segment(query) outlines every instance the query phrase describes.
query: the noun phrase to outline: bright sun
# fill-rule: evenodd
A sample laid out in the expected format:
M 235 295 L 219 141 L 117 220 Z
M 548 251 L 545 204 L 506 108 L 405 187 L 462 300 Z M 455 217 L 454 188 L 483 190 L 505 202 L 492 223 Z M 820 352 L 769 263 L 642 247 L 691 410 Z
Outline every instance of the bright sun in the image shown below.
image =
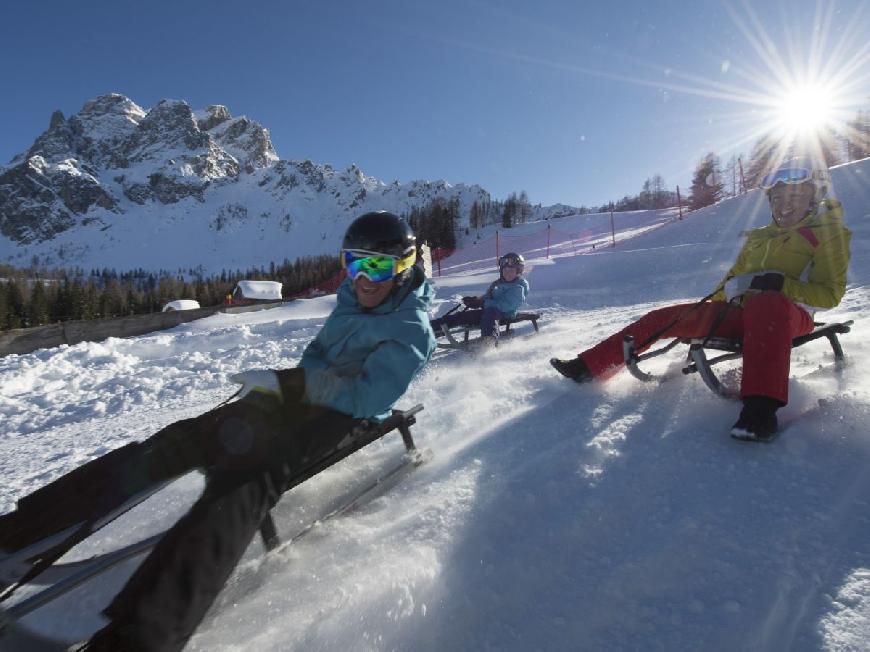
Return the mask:
M 747 109 L 725 113 L 733 135 L 719 148 L 738 151 L 747 146 L 756 148 L 761 158 L 767 150 L 774 159 L 804 153 L 829 161 L 835 159 L 838 147 L 861 137 L 853 125 L 857 108 L 866 105 L 870 76 L 870 46 L 860 26 L 867 24 L 861 20 L 848 20 L 833 3 L 817 3 L 816 14 L 804 12 L 800 18 L 782 25 L 771 24 L 769 30 L 748 3 L 743 2 L 746 12 L 729 9 L 729 13 L 739 31 L 743 33 L 751 47 L 741 62 L 723 59 L 720 79 L 714 82 L 683 74 L 686 84 L 673 86 L 678 90 L 742 104 Z
M 782 127 L 793 134 L 806 136 L 816 134 L 831 126 L 834 120 L 834 108 L 829 90 L 819 85 L 807 85 L 794 88 L 784 93 L 778 107 L 779 117 L 782 121 Z

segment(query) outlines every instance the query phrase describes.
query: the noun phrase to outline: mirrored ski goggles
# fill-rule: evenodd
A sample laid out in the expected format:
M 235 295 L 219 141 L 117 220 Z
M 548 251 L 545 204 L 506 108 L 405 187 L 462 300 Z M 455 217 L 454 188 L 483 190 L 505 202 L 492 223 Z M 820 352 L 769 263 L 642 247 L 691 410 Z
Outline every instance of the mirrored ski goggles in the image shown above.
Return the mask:
M 350 278 L 354 279 L 361 274 L 367 277 L 371 282 L 381 282 L 389 280 L 400 274 L 411 267 L 416 259 L 416 252 L 412 250 L 408 255 L 402 258 L 365 251 L 357 250 L 342 250 L 342 262 Z
M 812 171 L 804 168 L 787 168 L 778 170 L 763 177 L 760 183 L 760 187 L 765 190 L 769 190 L 779 183 L 792 184 L 799 184 L 811 180 L 812 176 Z

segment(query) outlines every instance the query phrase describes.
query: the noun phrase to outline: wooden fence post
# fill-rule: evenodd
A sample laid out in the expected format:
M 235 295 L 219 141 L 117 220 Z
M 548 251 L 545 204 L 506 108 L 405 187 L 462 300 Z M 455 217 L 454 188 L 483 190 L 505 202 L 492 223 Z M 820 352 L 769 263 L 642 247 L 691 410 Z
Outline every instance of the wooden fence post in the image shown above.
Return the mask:
M 683 218 L 682 214 L 681 199 L 679 187 L 677 184 L 676 188 L 678 203 L 679 219 L 682 220 Z

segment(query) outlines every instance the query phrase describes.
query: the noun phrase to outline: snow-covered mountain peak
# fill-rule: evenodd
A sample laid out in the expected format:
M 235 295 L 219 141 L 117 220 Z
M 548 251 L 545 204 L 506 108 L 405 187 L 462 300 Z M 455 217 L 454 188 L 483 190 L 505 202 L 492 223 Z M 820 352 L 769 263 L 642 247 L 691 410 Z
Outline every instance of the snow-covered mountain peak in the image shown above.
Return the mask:
M 342 170 L 308 160 L 280 160 L 266 128 L 247 116 L 233 117 L 228 107 L 217 103 L 195 110 L 184 100 L 165 99 L 146 110 L 124 95 L 111 93 L 87 101 L 80 111 L 67 119 L 58 110 L 28 151 L 16 156 L 6 168 L 0 168 L 0 261 L 27 266 L 35 258 L 42 264 L 155 269 L 244 267 L 329 251 L 352 218 L 368 210 L 388 210 L 405 214 L 436 199 L 458 200 L 461 215 L 468 215 L 473 202 L 489 202 L 490 196 L 481 186 L 422 181 L 384 183 L 353 164 Z
M 81 110 L 77 115 L 81 120 L 96 119 L 98 120 L 106 116 L 117 116 L 128 120 L 134 123 L 139 123 L 146 114 L 142 108 L 130 99 L 120 93 L 108 93 L 86 102 Z
M 188 104 L 182 101 L 162 100 L 145 115 L 125 143 L 122 154 L 126 158 L 116 167 L 127 167 L 131 164 L 148 159 L 161 159 L 166 154 L 172 152 L 199 152 L 208 149 L 210 142 L 208 135 L 200 130 Z
M 27 152 L 17 155 L 10 163 L 10 167 L 20 164 L 34 156 L 40 156 L 52 164 L 67 159 L 75 159 L 91 166 L 103 167 L 118 149 L 135 131 L 146 114 L 139 106 L 124 96 L 117 94 L 107 94 L 88 101 L 78 113 L 66 119 L 61 111 L 57 110 L 52 113 L 47 130 L 37 138 Z
M 203 110 L 198 110 L 194 112 L 199 128 L 204 131 L 208 131 L 232 117 L 227 107 L 223 105 L 210 105 Z
M 70 118 L 69 123 L 73 136 L 73 153 L 76 158 L 83 159 L 98 167 L 105 167 L 138 129 L 147 114 L 143 109 L 126 97 L 115 93 L 101 96 L 85 104 L 81 111 Z
M 200 128 L 206 130 L 224 150 L 233 155 L 249 174 L 257 169 L 267 167 L 277 162 L 279 158 L 271 142 L 268 130 L 245 116 L 231 118 L 225 107 L 217 106 L 209 108 L 222 109 L 225 113 L 218 111 L 212 114 L 210 119 L 200 124 Z M 212 121 L 214 125 L 205 129 Z

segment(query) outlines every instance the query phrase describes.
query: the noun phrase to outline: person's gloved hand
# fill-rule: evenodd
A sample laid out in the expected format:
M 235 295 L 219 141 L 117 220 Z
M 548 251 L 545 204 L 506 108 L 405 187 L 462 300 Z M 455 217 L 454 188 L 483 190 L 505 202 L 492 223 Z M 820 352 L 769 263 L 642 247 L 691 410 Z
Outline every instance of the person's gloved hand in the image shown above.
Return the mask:
M 230 381 L 243 385 L 238 394 L 239 399 L 244 398 L 252 392 L 257 392 L 277 398 L 279 401 L 283 401 L 283 396 L 277 373 L 274 371 L 266 369 L 253 369 L 234 374 L 229 377 Z
M 785 277 L 782 273 L 775 271 L 765 271 L 756 273 L 750 285 L 750 290 L 769 291 L 775 291 L 779 292 L 783 289 Z
M 467 296 L 462 298 L 462 302 L 466 307 L 474 309 L 483 307 L 483 301 L 482 297 L 474 296 Z
M 777 291 L 781 291 L 784 284 L 784 275 L 778 271 L 764 271 L 744 274 L 733 277 L 726 282 L 723 289 L 728 302 L 740 296 L 751 290 L 762 291 L 768 290 Z
M 278 370 L 274 371 L 280 384 L 282 396 L 285 404 L 302 401 L 305 394 L 305 370 L 300 367 Z

